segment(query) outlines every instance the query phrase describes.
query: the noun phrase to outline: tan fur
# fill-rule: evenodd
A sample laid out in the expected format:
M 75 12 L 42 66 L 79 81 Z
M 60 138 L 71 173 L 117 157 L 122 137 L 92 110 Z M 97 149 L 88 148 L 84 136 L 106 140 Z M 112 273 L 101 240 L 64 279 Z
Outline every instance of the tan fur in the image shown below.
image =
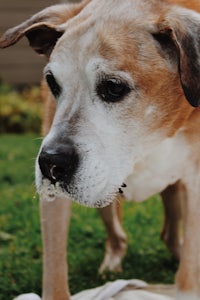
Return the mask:
M 55 101 L 54 101 L 47 85 L 45 81 L 43 79 L 41 86 L 41 94 L 43 101 L 43 107 L 42 126 L 42 132 L 43 136 L 47 135 L 48 131 L 49 132 L 51 125 L 52 124 L 56 108 Z
M 199 0 L 189 0 L 191 1 L 183 0 L 167 0 L 168 3 L 172 4 L 176 4 L 186 8 L 194 10 L 198 12 L 200 12 L 200 4 Z

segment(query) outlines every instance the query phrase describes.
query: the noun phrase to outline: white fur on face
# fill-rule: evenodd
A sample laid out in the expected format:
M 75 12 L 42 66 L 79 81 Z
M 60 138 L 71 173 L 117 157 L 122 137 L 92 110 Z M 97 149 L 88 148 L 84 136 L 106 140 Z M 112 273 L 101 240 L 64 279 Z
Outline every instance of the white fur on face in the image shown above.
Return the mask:
M 77 44 L 75 51 L 71 42 L 70 48 L 63 47 L 64 50 L 58 53 L 54 52 L 50 62 L 46 68 L 51 70 L 62 89 L 62 94 L 57 101 L 57 110 L 51 130 L 44 140 L 42 145 L 47 144 L 61 134 L 72 139 L 80 157 L 80 165 L 74 177 L 73 183 L 69 186 L 70 196 L 77 201 L 85 205 L 92 206 L 104 206 L 110 203 L 125 179 L 132 170 L 133 162 L 139 151 L 135 146 L 132 153 L 133 144 L 136 144 L 139 128 L 135 120 L 127 131 L 127 121 L 125 117 L 121 119 L 121 114 L 126 113 L 127 107 L 120 103 L 110 104 L 106 103 L 96 95 L 96 86 L 97 82 L 103 73 L 122 77 L 133 85 L 132 79 L 129 74 L 121 71 L 116 71 L 106 60 L 99 57 L 89 57 L 86 53 L 84 58 L 77 50 Z M 39 193 L 46 196 L 50 195 L 49 199 L 51 199 L 57 194 L 59 189 L 50 184 L 47 188 L 48 181 L 43 182 L 40 170 L 37 164 L 36 169 L 36 182 Z M 74 130 L 69 131 L 70 122 L 76 114 L 80 115 L 74 125 Z M 82 50 L 85 48 L 92 37 L 89 32 L 82 43 Z M 78 62 L 81 58 L 82 62 Z

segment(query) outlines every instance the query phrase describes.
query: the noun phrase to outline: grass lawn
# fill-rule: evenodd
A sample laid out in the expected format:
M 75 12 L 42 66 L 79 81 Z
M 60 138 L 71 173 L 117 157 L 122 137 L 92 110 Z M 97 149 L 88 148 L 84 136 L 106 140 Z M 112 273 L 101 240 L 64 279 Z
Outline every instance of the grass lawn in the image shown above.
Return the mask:
M 42 259 L 42 251 L 39 215 L 39 200 L 34 188 L 34 161 L 41 141 L 33 135 L 1 135 L 0 140 L 0 300 L 10 300 L 19 293 L 30 292 L 41 293 Z M 159 235 L 162 224 L 162 206 L 158 195 L 141 204 L 131 203 L 124 203 L 124 227 L 128 235 L 129 245 L 127 255 L 123 263 L 123 274 L 111 275 L 112 279 L 121 278 L 137 278 L 156 283 L 173 283 L 174 274 L 178 265 L 160 240 Z M 103 226 L 96 210 L 82 207 L 74 203 L 70 231 L 68 251 L 70 285 L 72 293 L 101 284 L 106 280 L 99 277 L 97 271 L 103 257 L 104 251 L 105 232 Z

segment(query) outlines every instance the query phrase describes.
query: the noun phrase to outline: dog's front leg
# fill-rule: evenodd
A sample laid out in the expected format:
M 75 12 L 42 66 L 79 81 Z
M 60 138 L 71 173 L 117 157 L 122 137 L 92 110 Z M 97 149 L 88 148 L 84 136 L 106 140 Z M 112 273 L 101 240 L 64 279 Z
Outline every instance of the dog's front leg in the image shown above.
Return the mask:
M 185 204 L 186 198 L 186 191 L 183 184 L 179 181 L 174 184 L 167 187 L 161 194 L 162 200 L 163 200 L 164 214 L 165 219 L 164 220 L 164 224 L 163 229 L 161 233 L 161 238 L 166 244 L 168 248 L 177 259 L 180 259 L 181 246 L 183 241 L 184 221 Z
M 122 227 L 122 222 L 121 199 L 119 195 L 116 200 L 110 205 L 104 208 L 98 210 L 107 231 L 108 236 L 106 244 L 106 249 L 103 261 L 99 269 L 99 272 L 102 273 L 106 271 L 113 272 L 117 272 L 121 271 L 121 264 L 122 260 L 125 255 L 127 247 L 127 240 L 126 235 Z
M 51 202 L 41 200 L 41 219 L 43 242 L 43 293 L 42 300 L 70 300 L 70 294 L 68 284 L 68 275 L 66 253 L 66 248 L 68 231 L 70 218 L 71 208 L 71 200 L 68 201 L 65 199 L 58 198 Z
M 190 178 L 187 185 L 187 196 L 188 196 L 186 208 L 185 227 L 184 243 L 182 247 L 180 265 L 176 277 L 177 294 L 176 297 L 177 300 L 200 300 L 200 232 L 199 234 L 200 226 L 200 204 L 199 200 L 200 194 L 200 186 L 198 178 Z M 198 175 L 195 177 L 199 177 L 199 170 L 192 173 Z

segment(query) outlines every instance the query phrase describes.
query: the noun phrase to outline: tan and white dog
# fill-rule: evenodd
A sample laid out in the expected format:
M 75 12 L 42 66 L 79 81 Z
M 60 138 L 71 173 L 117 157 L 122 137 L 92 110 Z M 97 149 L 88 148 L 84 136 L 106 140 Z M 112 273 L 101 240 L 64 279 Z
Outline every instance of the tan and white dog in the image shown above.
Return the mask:
M 7 47 L 15 43 L 24 35 L 28 38 L 31 46 L 40 54 L 46 55 L 49 59 L 44 71 L 44 76 L 56 103 L 56 111 L 51 128 L 43 141 L 36 164 L 36 182 L 38 191 L 41 197 L 41 212 L 44 246 L 43 300 L 69 300 L 69 291 L 67 283 L 67 270 L 65 249 L 71 199 L 88 206 L 101 208 L 115 201 L 113 205 L 103 209 L 102 215 L 110 237 L 107 253 L 102 268 L 116 268 L 125 252 L 126 239 L 118 218 L 116 200 L 118 191 L 123 191 L 126 198 L 141 201 L 155 193 L 162 193 L 167 215 L 184 201 L 185 205 L 185 233 L 181 252 L 179 268 L 176 277 L 176 300 L 200 300 L 200 198 L 200 154 L 200 112 L 198 108 L 200 95 L 200 0 L 85 0 L 80 4 L 72 5 L 66 4 L 49 7 L 18 26 L 7 31 L 0 41 L 0 47 Z M 168 234 L 177 226 L 180 209 L 169 223 L 165 223 L 164 239 L 169 240 Z M 178 245 L 176 233 L 174 244 Z M 46 124 L 52 123 L 47 119 Z

